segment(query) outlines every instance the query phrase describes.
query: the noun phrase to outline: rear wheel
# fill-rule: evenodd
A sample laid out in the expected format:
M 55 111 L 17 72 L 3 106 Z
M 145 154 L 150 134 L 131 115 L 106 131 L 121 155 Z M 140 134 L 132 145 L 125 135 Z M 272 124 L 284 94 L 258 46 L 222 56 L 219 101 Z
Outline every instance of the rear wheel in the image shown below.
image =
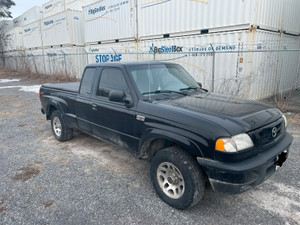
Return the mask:
M 52 113 L 51 120 L 51 125 L 52 131 L 54 136 L 57 140 L 62 142 L 71 139 L 73 136 L 73 130 L 67 127 L 62 118 L 61 113 L 57 110 L 56 110 Z
M 195 159 L 190 155 L 181 149 L 174 147 L 170 147 L 160 151 L 156 153 L 152 160 L 150 169 L 150 173 L 153 185 L 157 193 L 162 200 L 171 206 L 178 209 L 184 209 L 189 208 L 197 204 L 201 199 L 204 193 L 205 187 L 205 176 L 203 171 L 197 163 Z

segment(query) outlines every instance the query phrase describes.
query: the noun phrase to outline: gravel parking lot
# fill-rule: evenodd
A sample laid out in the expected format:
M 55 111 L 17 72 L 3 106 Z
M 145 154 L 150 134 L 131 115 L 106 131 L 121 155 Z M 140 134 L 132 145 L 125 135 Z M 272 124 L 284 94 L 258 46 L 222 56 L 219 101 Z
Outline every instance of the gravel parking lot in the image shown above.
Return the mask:
M 36 81 L 12 76 L 7 72 L 0 72 L 0 224 L 273 224 L 300 224 L 300 126 L 295 123 L 289 123 L 289 131 L 294 137 L 288 161 L 267 181 L 261 185 L 243 194 L 231 195 L 215 192 L 208 186 L 204 197 L 200 204 L 190 210 L 178 211 L 168 206 L 159 199 L 152 187 L 149 174 L 149 163 L 139 159 L 130 153 L 77 131 L 73 139 L 64 143 L 57 142 L 51 133 L 50 124 L 40 112 L 40 103 L 36 92 L 39 86 Z M 9 82 L 2 79 L 22 79 Z

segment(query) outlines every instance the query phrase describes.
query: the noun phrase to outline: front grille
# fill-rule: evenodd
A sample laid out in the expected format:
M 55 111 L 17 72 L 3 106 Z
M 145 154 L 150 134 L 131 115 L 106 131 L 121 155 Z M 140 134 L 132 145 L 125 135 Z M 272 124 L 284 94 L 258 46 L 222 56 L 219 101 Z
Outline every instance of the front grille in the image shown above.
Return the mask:
M 284 125 L 284 121 L 282 118 L 272 123 L 249 133 L 256 147 L 261 147 L 263 146 L 272 144 L 277 142 L 282 136 L 285 131 Z

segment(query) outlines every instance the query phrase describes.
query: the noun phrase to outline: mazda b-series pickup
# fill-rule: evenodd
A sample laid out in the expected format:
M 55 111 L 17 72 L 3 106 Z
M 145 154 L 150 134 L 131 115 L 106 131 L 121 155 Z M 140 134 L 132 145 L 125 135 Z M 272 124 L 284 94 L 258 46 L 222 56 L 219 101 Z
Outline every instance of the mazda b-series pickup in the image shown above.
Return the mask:
M 54 137 L 59 141 L 71 140 L 74 128 L 115 144 L 134 153 L 141 158 L 151 161 L 150 174 L 153 185 L 159 197 L 168 204 L 178 209 L 185 209 L 193 206 L 201 200 L 205 189 L 205 183 L 209 182 L 214 190 L 230 193 L 239 193 L 247 190 L 261 183 L 272 175 L 286 160 L 293 137 L 286 131 L 287 121 L 281 111 L 271 106 L 251 100 L 210 92 L 202 88 L 201 84 L 196 82 L 183 67 L 175 63 L 161 62 L 150 62 L 120 63 L 94 64 L 86 66 L 80 83 L 49 84 L 41 86 L 39 95 L 42 107 L 42 113 L 46 115 L 46 119 L 51 120 L 51 126 Z

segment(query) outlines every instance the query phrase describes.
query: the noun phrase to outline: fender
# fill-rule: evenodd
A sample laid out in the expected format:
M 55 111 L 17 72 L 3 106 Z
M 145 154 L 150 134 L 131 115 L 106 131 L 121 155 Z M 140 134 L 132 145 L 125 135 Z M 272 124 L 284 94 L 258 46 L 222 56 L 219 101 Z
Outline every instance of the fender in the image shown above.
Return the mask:
M 144 131 L 141 138 L 139 147 L 140 151 L 139 152 L 139 156 L 143 158 L 147 156 L 149 148 L 151 142 L 157 139 L 164 139 L 177 144 L 179 146 L 180 146 L 190 154 L 196 156 L 203 157 L 203 154 L 199 146 L 195 142 L 195 141 L 190 138 L 167 130 L 156 129 L 151 128 Z M 197 142 L 201 141 L 200 142 L 201 145 L 208 146 L 208 144 L 205 140 L 200 137 L 199 136 Z M 190 136 L 194 136 L 194 133 L 193 135 Z
M 48 103 L 46 111 L 46 115 L 49 116 L 50 112 L 51 105 L 52 106 L 53 106 L 58 110 L 60 111 L 62 118 L 67 125 L 68 126 L 70 127 L 70 123 L 69 125 L 68 121 L 65 116 L 65 112 L 68 106 L 67 102 L 64 100 L 60 98 L 52 96 L 46 96 L 44 97 L 48 98 Z

